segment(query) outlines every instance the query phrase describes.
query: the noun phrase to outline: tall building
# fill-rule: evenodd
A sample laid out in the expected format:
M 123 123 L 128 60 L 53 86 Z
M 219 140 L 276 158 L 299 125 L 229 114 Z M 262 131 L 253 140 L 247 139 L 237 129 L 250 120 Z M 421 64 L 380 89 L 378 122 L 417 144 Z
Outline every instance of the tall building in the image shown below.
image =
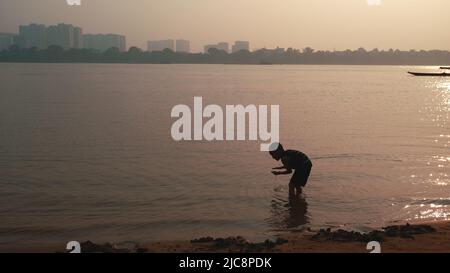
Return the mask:
M 249 41 L 236 41 L 234 45 L 232 47 L 232 52 L 234 53 L 238 52 L 242 50 L 250 51 Z
M 0 51 L 4 50 L 8 50 L 14 43 L 15 38 L 17 35 L 9 33 L 0 33 Z
M 205 54 L 209 52 L 209 49 L 214 48 L 219 50 L 224 51 L 227 53 L 229 53 L 229 43 L 225 42 L 220 42 L 220 43 L 208 45 L 204 46 L 204 52 Z
M 83 36 L 82 29 L 79 27 L 74 27 L 73 38 L 74 36 L 73 47 L 77 49 L 82 49 L 83 47 Z
M 217 48 L 220 50 L 225 51 L 227 53 L 229 53 L 229 43 L 225 42 L 221 42 L 217 44 Z
M 29 25 L 25 25 L 19 26 L 19 37 L 17 40 L 19 44 L 17 44 L 23 48 L 30 48 L 35 47 L 39 49 L 46 49 L 48 45 L 47 40 L 47 30 L 45 25 L 39 24 L 31 24 Z
M 86 34 L 82 36 L 83 42 L 83 47 L 89 49 L 95 49 L 101 51 L 105 51 L 113 47 L 118 48 L 120 52 L 126 51 L 126 37 L 121 35 L 113 34 Z
M 169 49 L 173 51 L 175 51 L 174 44 L 174 40 L 170 40 L 171 39 L 167 40 L 153 41 L 148 41 L 148 51 L 152 52 L 153 51 L 162 51 L 165 49 Z
M 65 49 L 74 48 L 82 48 L 82 29 L 74 26 L 70 24 L 60 24 L 52 26 L 47 27 L 42 24 L 32 24 L 26 25 L 19 26 L 19 36 L 15 39 L 14 44 L 16 44 L 23 48 L 27 48 L 36 47 L 39 49 L 45 49 L 51 45 L 61 46 Z
M 13 38 L 13 45 L 16 45 L 20 47 L 24 44 L 22 37 L 18 36 L 20 35 L 15 35 Z
M 53 45 L 60 46 L 65 49 L 74 48 L 80 48 L 81 42 L 82 44 L 81 37 L 82 32 L 81 28 L 75 27 L 70 24 L 60 24 L 56 25 L 47 27 L 47 42 L 48 46 Z
M 177 40 L 176 41 L 176 52 L 179 52 L 190 53 L 190 41 L 186 40 L 179 39 Z

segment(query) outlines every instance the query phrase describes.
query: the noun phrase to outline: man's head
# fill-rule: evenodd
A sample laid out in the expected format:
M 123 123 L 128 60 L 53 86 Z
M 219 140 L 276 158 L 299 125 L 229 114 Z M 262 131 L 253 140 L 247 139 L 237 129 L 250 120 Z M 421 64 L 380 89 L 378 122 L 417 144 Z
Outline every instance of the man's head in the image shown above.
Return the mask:
M 282 147 L 281 143 L 272 143 L 269 148 L 270 151 L 269 152 L 270 154 L 273 158 L 274 159 L 278 161 L 281 159 L 284 153 L 285 152 L 283 146 Z

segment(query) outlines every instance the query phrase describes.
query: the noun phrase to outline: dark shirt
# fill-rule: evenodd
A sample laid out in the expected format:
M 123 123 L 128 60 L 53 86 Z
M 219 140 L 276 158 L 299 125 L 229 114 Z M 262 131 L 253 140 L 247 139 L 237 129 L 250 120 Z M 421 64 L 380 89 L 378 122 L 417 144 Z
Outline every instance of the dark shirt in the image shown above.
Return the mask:
M 307 155 L 299 151 L 293 150 L 286 150 L 282 160 L 283 165 L 287 168 L 296 170 L 298 169 L 302 169 L 306 167 L 312 167 L 312 164 L 310 160 Z

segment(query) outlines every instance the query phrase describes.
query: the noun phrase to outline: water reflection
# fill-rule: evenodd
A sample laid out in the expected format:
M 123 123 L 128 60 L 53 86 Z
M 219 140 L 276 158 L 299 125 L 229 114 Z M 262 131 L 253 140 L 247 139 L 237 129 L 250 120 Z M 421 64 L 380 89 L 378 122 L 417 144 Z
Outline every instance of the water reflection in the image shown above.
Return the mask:
M 443 128 L 447 125 L 449 120 L 450 104 L 450 81 L 446 80 L 447 81 L 441 81 L 435 84 L 437 92 L 436 95 L 436 119 L 437 125 Z
M 424 199 L 413 202 L 411 205 L 407 205 L 403 208 L 409 210 L 409 216 L 407 220 L 417 220 L 422 221 L 433 220 L 438 219 L 446 221 L 450 219 L 450 211 L 449 213 L 450 200 L 449 198 L 429 199 Z
M 300 229 L 306 225 L 310 223 L 310 217 L 308 213 L 308 204 L 304 195 L 300 194 L 301 195 L 292 195 L 286 200 L 282 198 L 276 196 L 272 201 L 271 206 L 271 211 L 272 215 L 269 221 L 274 228 L 279 229 Z
M 438 146 L 443 147 L 450 147 L 450 136 L 448 128 L 448 124 L 450 117 L 450 80 L 443 80 L 435 83 L 434 94 L 436 105 L 433 113 L 435 117 L 434 121 L 437 127 L 443 128 L 440 134 L 436 137 L 435 142 Z M 437 169 L 436 178 L 433 178 L 436 184 L 441 185 L 448 185 L 448 172 L 450 160 L 450 155 L 447 150 L 444 154 L 440 154 L 434 155 L 433 160 L 434 164 Z
M 410 177 L 413 184 L 422 184 L 427 186 L 420 191 L 420 198 L 416 197 L 403 208 L 407 216 L 407 220 L 413 221 L 414 220 L 424 221 L 435 220 L 450 220 L 450 214 L 450 176 L 450 154 L 448 148 L 450 145 L 450 132 L 448 127 L 450 118 L 450 80 L 446 79 L 432 79 L 426 84 L 430 93 L 424 103 L 424 120 L 431 123 L 433 127 L 429 140 L 429 154 L 418 159 L 424 164 L 419 168 L 415 168 Z M 440 198 L 437 196 L 445 196 Z
M 292 228 L 296 228 L 300 226 L 302 226 L 308 223 L 309 223 L 309 218 L 307 214 L 308 212 L 308 204 L 305 198 L 301 195 L 296 195 L 289 197 L 289 202 L 287 207 L 288 211 L 288 212 L 287 216 L 285 220 L 285 224 L 288 229 Z

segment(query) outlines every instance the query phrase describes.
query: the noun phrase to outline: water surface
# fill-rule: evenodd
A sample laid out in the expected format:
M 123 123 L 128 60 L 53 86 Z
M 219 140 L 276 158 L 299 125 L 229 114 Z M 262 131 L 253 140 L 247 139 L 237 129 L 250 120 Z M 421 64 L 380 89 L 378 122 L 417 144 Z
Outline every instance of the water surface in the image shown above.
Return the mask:
M 209 65 L 110 65 L 78 64 L 0 64 L 0 247 L 56 244 L 73 240 L 116 241 L 145 241 L 187 239 L 208 235 L 215 236 L 241 235 L 256 240 L 291 230 L 329 226 L 360 230 L 364 230 L 399 221 L 448 219 L 450 212 L 450 126 L 449 121 L 450 99 L 450 79 L 413 77 L 406 74 L 407 70 L 427 68 L 376 66 L 259 66 Z M 313 158 L 314 168 L 302 200 L 290 205 L 287 196 L 289 177 L 273 177 L 269 170 L 279 164 L 260 151 L 258 142 L 174 142 L 170 135 L 170 109 L 177 104 L 193 105 L 193 96 L 202 96 L 205 104 L 233 104 L 280 105 L 281 139 L 285 147 L 302 150 Z

